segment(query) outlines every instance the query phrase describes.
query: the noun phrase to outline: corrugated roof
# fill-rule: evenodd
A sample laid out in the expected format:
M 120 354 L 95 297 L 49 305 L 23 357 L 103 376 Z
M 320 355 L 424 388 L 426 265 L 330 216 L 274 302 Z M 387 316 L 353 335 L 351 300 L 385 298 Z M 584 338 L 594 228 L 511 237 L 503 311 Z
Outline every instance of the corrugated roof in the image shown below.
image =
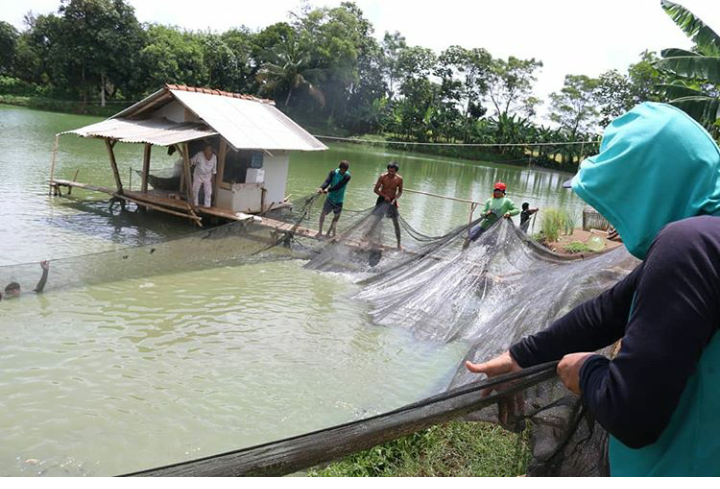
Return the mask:
M 147 142 L 164 146 L 217 134 L 221 135 L 234 150 L 243 149 L 277 151 L 322 151 L 328 148 L 275 107 L 273 102 L 251 96 L 203 88 L 188 87 L 181 85 L 166 85 L 165 87 L 103 122 L 68 132 L 82 136 L 108 137 L 126 142 Z M 189 123 L 175 123 L 167 120 L 144 119 L 174 99 L 204 122 L 207 128 Z
M 121 118 L 114 118 L 71 131 L 67 131 L 60 134 L 75 134 L 82 137 L 96 137 L 111 138 L 122 142 L 133 143 L 148 143 L 161 146 L 169 146 L 175 144 L 217 135 L 217 133 L 204 125 L 195 123 L 177 123 L 164 119 L 132 120 Z
M 192 111 L 208 125 L 224 137 L 234 149 L 316 151 L 327 150 L 326 146 L 272 105 L 257 100 L 253 100 L 182 89 L 169 89 L 173 96 L 188 109 Z

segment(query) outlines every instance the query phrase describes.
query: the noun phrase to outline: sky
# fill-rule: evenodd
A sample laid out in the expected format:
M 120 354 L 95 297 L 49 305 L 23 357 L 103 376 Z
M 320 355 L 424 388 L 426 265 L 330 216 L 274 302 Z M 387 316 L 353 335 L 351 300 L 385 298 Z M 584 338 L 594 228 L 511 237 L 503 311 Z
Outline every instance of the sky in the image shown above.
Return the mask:
M 398 31 L 406 37 L 408 44 L 429 47 L 438 52 L 452 45 L 486 48 L 494 57 L 512 56 L 539 59 L 544 63 L 536 84 L 535 94 L 545 101 L 551 92 L 561 90 L 566 74 L 582 74 L 595 77 L 607 70 L 614 69 L 624 72 L 630 64 L 638 61 L 640 53 L 646 49 L 657 51 L 668 47 L 689 48 L 692 44 L 660 7 L 660 0 L 448 0 L 438 1 L 412 0 L 355 0 L 375 28 L 375 35 L 380 39 L 386 31 Z M 300 9 L 300 0 L 231 1 L 219 0 L 129 0 L 141 22 L 154 22 L 179 26 L 188 29 L 222 31 L 241 25 L 256 29 L 288 19 L 288 12 Z M 1 0 L 0 18 L 21 29 L 23 16 L 29 11 L 40 14 L 56 11 L 60 0 Z M 679 2 L 720 33 L 720 0 L 680 0 Z M 312 6 L 337 6 L 341 0 L 308 0 Z

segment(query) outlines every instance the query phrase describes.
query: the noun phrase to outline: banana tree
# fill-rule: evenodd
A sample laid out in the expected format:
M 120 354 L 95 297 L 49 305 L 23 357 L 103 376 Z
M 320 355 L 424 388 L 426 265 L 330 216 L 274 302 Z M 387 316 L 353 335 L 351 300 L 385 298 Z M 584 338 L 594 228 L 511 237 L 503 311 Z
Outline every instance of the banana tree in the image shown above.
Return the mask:
M 667 49 L 661 52 L 662 59 L 656 63 L 657 68 L 674 75 L 675 79 L 672 83 L 657 86 L 670 99 L 670 103 L 683 110 L 703 125 L 717 138 L 720 133 L 720 36 L 691 12 L 682 6 L 666 0 L 662 0 L 662 7 L 678 26 L 693 40 L 695 47 L 693 51 L 678 49 Z

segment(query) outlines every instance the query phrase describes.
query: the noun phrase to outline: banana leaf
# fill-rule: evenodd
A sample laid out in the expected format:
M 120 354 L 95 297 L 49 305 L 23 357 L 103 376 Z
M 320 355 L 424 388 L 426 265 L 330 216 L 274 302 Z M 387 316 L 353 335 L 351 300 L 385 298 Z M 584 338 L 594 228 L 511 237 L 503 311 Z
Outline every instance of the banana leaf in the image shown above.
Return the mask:
M 662 0 L 661 5 L 665 11 L 672 19 L 695 43 L 703 55 L 716 57 L 720 56 L 720 36 L 690 11 L 681 5 L 666 0 Z
M 720 85 L 720 57 L 713 57 L 692 55 L 694 56 L 685 56 L 665 57 L 654 64 L 658 69 L 670 71 L 680 76 L 695 79 L 699 79 L 704 80 L 711 84 Z

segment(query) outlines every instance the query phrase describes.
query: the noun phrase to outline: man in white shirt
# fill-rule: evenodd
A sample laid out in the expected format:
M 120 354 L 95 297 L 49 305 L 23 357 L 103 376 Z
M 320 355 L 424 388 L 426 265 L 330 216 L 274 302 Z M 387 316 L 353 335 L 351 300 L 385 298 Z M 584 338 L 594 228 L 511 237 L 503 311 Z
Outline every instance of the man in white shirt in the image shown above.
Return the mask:
M 199 193 L 202 185 L 204 194 L 204 207 L 211 207 L 212 187 L 212 181 L 213 177 L 217 172 L 217 158 L 213 151 L 211 144 L 206 144 L 203 151 L 196 154 L 191 160 L 191 165 L 194 166 L 193 181 L 193 202 L 196 207 L 198 205 Z

